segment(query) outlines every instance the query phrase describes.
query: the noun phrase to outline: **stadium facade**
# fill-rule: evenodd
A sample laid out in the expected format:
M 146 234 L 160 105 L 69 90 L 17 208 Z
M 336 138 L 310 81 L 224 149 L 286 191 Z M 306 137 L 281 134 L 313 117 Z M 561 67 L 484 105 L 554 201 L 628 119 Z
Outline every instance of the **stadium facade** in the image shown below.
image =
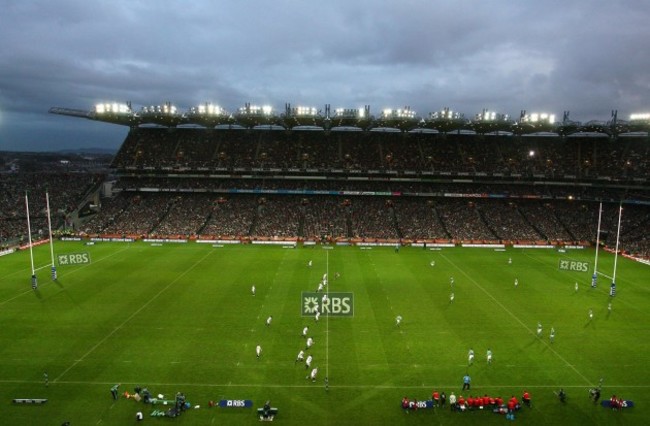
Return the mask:
M 77 234 L 99 238 L 156 238 L 160 239 L 252 242 L 273 241 L 329 242 L 341 244 L 477 244 L 594 245 L 599 207 L 603 204 L 603 243 L 612 245 L 620 205 L 625 209 L 620 235 L 623 249 L 636 256 L 649 257 L 650 193 L 650 146 L 647 116 L 623 122 L 613 112 L 611 122 L 582 124 L 569 121 L 567 112 L 559 123 L 550 115 L 521 114 L 519 121 L 511 121 L 507 116 L 484 111 L 472 120 L 446 109 L 422 119 L 408 108 L 383 111 L 379 117 L 370 116 L 370 108 L 326 111 L 286 105 L 284 115 L 247 104 L 234 115 L 206 104 L 180 114 L 170 103 L 133 112 L 128 105 L 107 104 L 91 112 L 54 107 L 50 112 L 130 126 L 130 131 L 111 164 L 111 172 L 76 201 L 75 208 L 65 214 L 67 226 L 73 226 Z

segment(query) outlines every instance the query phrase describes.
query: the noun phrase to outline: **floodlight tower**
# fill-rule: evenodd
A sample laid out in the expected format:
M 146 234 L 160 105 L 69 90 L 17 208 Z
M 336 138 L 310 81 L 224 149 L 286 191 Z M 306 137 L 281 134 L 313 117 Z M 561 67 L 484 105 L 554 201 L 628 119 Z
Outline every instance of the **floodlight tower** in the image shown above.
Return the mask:
M 235 117 L 236 123 L 249 129 L 260 126 L 266 126 L 270 127 L 281 124 L 280 118 L 275 114 L 272 106 L 268 105 L 264 105 L 260 106 L 256 105 L 252 105 L 249 103 L 245 103 L 245 105 L 239 109 Z
M 526 110 L 522 110 L 520 116 L 519 120 L 514 127 L 515 133 L 520 135 L 525 134 L 529 134 L 543 132 L 558 132 L 558 127 L 555 121 L 555 115 L 547 113 L 527 113 Z
M 304 106 L 292 107 L 290 103 L 285 103 L 285 113 L 281 118 L 282 125 L 289 130 L 295 127 L 323 127 L 323 118 L 320 111 L 315 107 L 308 107 Z
M 410 106 L 405 106 L 404 108 L 396 109 L 387 108 L 383 110 L 376 122 L 376 127 L 382 127 L 398 129 L 403 132 L 411 130 L 417 126 L 418 121 L 416 118 L 416 111 L 411 110 Z
M 563 139 L 568 136 L 579 131 L 580 125 L 581 123 L 573 121 L 569 117 L 571 111 L 563 111 L 563 118 L 561 124 L 559 125 L 558 132 Z
M 191 108 L 190 109 L 187 115 L 188 119 L 188 123 L 197 124 L 210 128 L 217 125 L 232 124 L 232 116 L 224 109 L 218 105 L 206 102 Z
M 338 108 L 334 110 L 334 114 L 330 116 L 331 122 L 331 128 L 340 127 L 355 127 L 363 130 L 367 130 L 372 120 L 370 113 L 370 105 L 365 105 L 363 109 L 359 108 Z
M 323 127 L 326 133 L 329 133 L 332 124 L 331 121 L 331 115 L 330 117 L 331 111 L 331 107 L 330 103 L 325 105 L 324 116 L 324 120 Z
M 425 128 L 435 129 L 443 135 L 457 130 L 459 131 L 467 125 L 467 120 L 465 120 L 464 115 L 445 106 L 441 111 L 431 112 L 430 111 L 428 119 L 424 123 Z
M 484 108 L 481 113 L 477 114 L 470 123 L 470 128 L 478 134 L 482 135 L 487 133 L 496 132 L 497 136 L 500 131 L 511 131 L 512 124 L 509 115 L 495 112 Z
M 154 105 L 142 107 L 140 114 L 142 124 L 148 123 L 168 127 L 173 127 L 184 122 L 187 117 L 183 114 L 179 113 L 177 107 L 168 101 L 161 105 Z
M 636 132 L 643 132 L 650 133 L 650 112 L 643 112 L 641 113 L 634 113 L 630 115 L 629 124 L 629 131 Z

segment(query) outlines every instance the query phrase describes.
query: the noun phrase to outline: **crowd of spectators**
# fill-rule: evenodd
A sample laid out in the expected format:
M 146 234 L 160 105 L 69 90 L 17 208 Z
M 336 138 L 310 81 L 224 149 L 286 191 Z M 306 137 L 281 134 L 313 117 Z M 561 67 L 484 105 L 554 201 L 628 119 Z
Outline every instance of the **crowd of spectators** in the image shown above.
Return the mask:
M 84 231 L 89 234 L 139 235 L 172 237 L 181 236 L 187 238 L 197 236 L 267 238 L 302 238 L 306 239 L 337 238 L 381 239 L 414 241 L 421 240 L 511 242 L 532 241 L 576 243 L 595 241 L 599 203 L 582 203 L 569 200 L 518 200 L 514 202 L 501 199 L 441 197 L 392 197 L 361 195 L 343 197 L 338 195 L 226 194 L 164 192 L 132 192 L 124 191 L 112 198 L 103 200 L 100 212 L 85 225 Z M 641 253 L 648 252 L 647 227 L 650 222 L 650 213 L 645 206 L 625 206 L 626 213 L 621 225 L 621 242 Z M 601 227 L 603 242 L 610 244 L 615 241 L 618 209 L 618 204 L 604 204 Z
M 82 228 L 85 233 L 94 234 L 182 237 L 188 238 L 197 236 L 266 238 L 271 237 L 316 239 L 323 238 L 400 239 L 408 241 L 423 240 L 513 242 L 521 241 L 576 242 L 594 242 L 599 203 L 561 199 L 533 200 L 517 199 L 511 202 L 506 199 L 408 196 L 393 197 L 362 195 L 347 196 L 333 195 L 301 195 L 123 191 L 113 197 L 103 199 L 98 212 Z M 621 246 L 630 252 L 647 256 L 650 251 L 647 230 L 650 223 L 650 212 L 646 206 L 626 205 L 621 226 Z M 604 203 L 601 240 L 611 246 L 615 243 L 619 204 Z M 14 223 L 18 233 L 24 233 L 25 216 L 18 216 L 2 222 L 2 232 L 10 232 Z M 32 221 L 34 236 L 42 235 L 46 228 L 45 218 L 37 214 Z
M 184 197 L 180 195 L 173 196 L 168 200 L 169 206 L 168 212 L 153 230 L 152 234 L 167 236 L 176 236 L 190 237 L 197 236 L 199 231 L 207 221 L 213 202 L 212 198 L 204 194 L 198 194 L 191 197 Z
M 336 197 L 314 196 L 302 199 L 305 207 L 305 214 L 303 230 L 303 234 L 305 238 L 314 239 L 324 238 L 350 237 L 349 223 L 350 209 L 346 199 L 342 197 Z
M 0 174 L 0 247 L 15 241 L 23 242 L 28 239 L 26 194 L 28 203 L 31 231 L 34 238 L 48 234 L 46 191 L 49 197 L 50 217 L 53 229 L 57 229 L 65 225 L 68 214 L 76 209 L 84 196 L 103 180 L 103 175 L 80 172 L 49 171 L 39 172 L 16 172 Z
M 551 241 L 571 241 L 576 239 L 567 229 L 562 220 L 561 216 L 558 215 L 554 204 L 546 202 L 534 201 L 518 202 L 516 208 L 520 211 L 523 218 L 542 236 L 544 240 Z M 588 234 L 585 237 L 584 241 L 589 241 Z
M 451 199 L 436 200 L 435 207 L 442 222 L 453 240 L 462 241 L 471 241 L 476 240 L 489 241 L 493 241 L 498 238 L 489 228 L 486 222 L 480 216 L 479 210 L 476 208 L 478 201 L 461 198 L 449 198 Z
M 615 242 L 619 202 L 625 200 L 620 239 L 622 249 L 650 258 L 648 188 L 643 181 L 648 176 L 650 151 L 647 138 L 557 137 L 470 136 L 457 134 L 408 134 L 396 132 L 295 132 L 273 131 L 139 128 L 131 130 L 111 165 L 118 170 L 112 191 L 76 230 L 90 234 L 174 237 L 349 239 L 404 241 L 429 240 L 487 242 L 594 242 L 598 218 L 598 205 L 604 203 L 601 240 L 610 246 Z M 0 183 L 0 238 L 4 241 L 25 238 L 24 191 L 30 192 L 32 231 L 38 238 L 46 229 L 43 189 L 49 187 L 54 229 L 69 225 L 66 220 L 90 190 L 97 189 L 106 175 L 54 168 L 35 171 L 3 173 Z
M 233 198 L 218 197 L 214 200 L 209 216 L 204 226 L 199 230 L 201 235 L 223 238 L 226 237 L 241 237 L 250 235 L 251 229 L 258 205 L 257 196 L 241 195 Z
M 403 172 L 407 171 L 483 175 L 534 177 L 628 180 L 650 176 L 650 148 L 646 137 L 620 137 L 615 140 L 604 137 L 546 137 L 536 136 L 440 134 L 390 132 L 332 132 L 178 129 L 141 128 L 131 130 L 112 164 L 119 169 L 192 170 L 307 170 L 311 169 L 324 170 Z
M 436 239 L 449 240 L 451 237 L 447 231 L 435 207 L 435 202 L 429 198 L 425 200 L 418 198 L 405 198 L 398 201 L 394 202 L 396 206 L 395 210 L 396 218 L 402 238 L 409 240 Z
M 300 197 L 289 196 L 281 198 L 275 198 L 259 197 L 258 202 L 256 219 L 250 235 L 254 237 L 273 237 L 294 238 L 300 235 L 300 229 L 304 212 Z
M 370 239 L 374 238 L 394 240 L 399 238 L 393 204 L 392 200 L 388 199 L 373 197 L 360 196 L 349 200 L 349 207 L 351 211 L 350 217 L 353 237 L 355 238 Z
M 532 225 L 530 220 L 523 216 L 516 203 L 511 201 L 495 200 L 491 200 L 481 203 L 474 203 L 474 207 L 477 211 L 492 233 L 500 240 L 529 241 L 534 241 L 543 239 L 542 234 Z

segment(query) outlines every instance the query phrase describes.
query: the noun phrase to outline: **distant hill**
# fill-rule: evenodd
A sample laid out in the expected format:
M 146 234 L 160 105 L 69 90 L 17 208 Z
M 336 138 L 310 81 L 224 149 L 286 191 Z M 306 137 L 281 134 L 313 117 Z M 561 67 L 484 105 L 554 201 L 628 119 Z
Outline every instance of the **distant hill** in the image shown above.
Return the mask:
M 60 150 L 56 153 L 67 154 L 92 154 L 99 155 L 97 154 L 106 155 L 115 155 L 117 152 L 117 148 L 108 148 L 93 147 L 89 148 L 83 148 Z

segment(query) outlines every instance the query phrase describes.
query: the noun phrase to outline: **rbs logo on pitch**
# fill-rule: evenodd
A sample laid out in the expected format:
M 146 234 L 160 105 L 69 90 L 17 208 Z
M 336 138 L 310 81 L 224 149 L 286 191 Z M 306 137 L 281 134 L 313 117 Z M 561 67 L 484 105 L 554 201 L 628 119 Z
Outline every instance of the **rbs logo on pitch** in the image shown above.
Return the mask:
M 314 292 L 302 292 L 301 297 L 301 312 L 303 316 L 312 316 L 319 312 L 325 316 L 350 317 L 354 315 L 354 301 L 352 292 L 331 292 L 327 293 L 327 297 L 323 298 L 326 293 Z
M 559 267 L 560 270 L 565 270 L 581 272 L 588 272 L 589 268 L 589 263 L 587 262 L 580 261 L 564 260 L 560 260 Z
M 86 264 L 90 263 L 90 254 L 86 252 L 81 253 L 77 253 L 61 254 L 57 256 L 59 265 L 67 265 Z

